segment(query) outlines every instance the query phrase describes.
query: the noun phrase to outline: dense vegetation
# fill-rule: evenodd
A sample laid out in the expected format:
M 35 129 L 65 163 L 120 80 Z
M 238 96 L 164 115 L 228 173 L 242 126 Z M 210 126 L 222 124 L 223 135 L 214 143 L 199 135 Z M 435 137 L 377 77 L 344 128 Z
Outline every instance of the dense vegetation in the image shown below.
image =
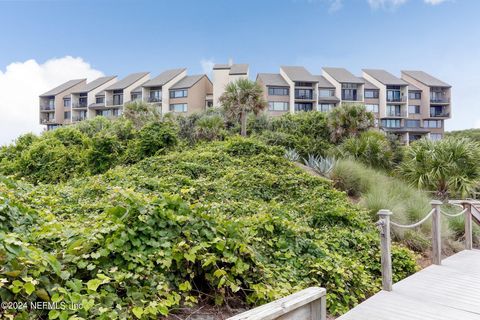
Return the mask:
M 447 132 L 446 135 L 447 137 L 460 138 L 467 138 L 474 141 L 479 142 L 480 142 L 480 129 L 466 129 L 468 130 L 463 130 Z
M 429 209 L 429 196 L 418 189 L 433 186 L 419 184 L 412 174 L 399 175 L 399 170 L 447 172 L 463 184 L 450 184 L 447 193 L 454 193 L 468 181 L 468 191 L 479 182 L 474 161 L 479 146 L 469 141 L 436 143 L 419 141 L 408 147 L 401 147 L 389 137 L 371 130 L 373 116 L 358 105 L 341 106 L 331 113 L 309 112 L 269 119 L 263 116 L 246 116 L 247 111 L 261 109 L 262 101 L 253 99 L 249 109 L 236 104 L 235 112 L 217 109 L 185 117 L 161 117 L 147 105 L 135 104 L 128 106 L 122 119 L 111 121 L 100 117 L 36 136 L 31 134 L 20 137 L 14 144 L 0 148 L 0 300 L 5 301 L 43 301 L 82 303 L 79 310 L 50 311 L 48 317 L 64 319 L 74 315 L 79 319 L 154 318 L 197 304 L 256 305 L 284 296 L 307 286 L 317 285 L 327 287 L 329 313 L 340 314 L 378 290 L 380 283 L 378 233 L 374 225 L 377 211 L 382 208 L 392 209 L 396 221 L 406 223 L 418 221 Z M 405 277 L 416 270 L 415 258 L 407 248 L 394 245 L 394 280 Z M 394 234 L 396 240 L 420 252 L 428 249 L 429 226 L 411 232 Z M 444 225 L 445 241 L 453 251 L 461 234 L 459 221 Z M 319 175 L 306 173 L 297 162 L 306 164 Z M 24 311 L 16 315 L 18 319 L 31 317 Z M 240 132 L 251 134 L 252 138 L 237 137 Z M 443 161 L 449 164 L 445 170 L 437 164 Z M 469 165 L 468 179 L 461 175 Z M 37 311 L 41 317 L 46 317 L 45 311 Z
M 378 235 L 367 214 L 350 204 L 345 195 L 332 189 L 330 182 L 307 174 L 283 158 L 283 150 L 268 146 L 251 139 L 232 138 L 227 141 L 200 145 L 190 150 L 176 151 L 148 158 L 131 167 L 118 167 L 104 174 L 85 178 L 71 179 L 66 183 L 35 186 L 4 178 L 0 184 L 0 215 L 4 221 L 0 234 L 3 272 L 0 296 L 3 300 L 46 300 L 82 303 L 83 309 L 75 311 L 50 311 L 50 318 L 66 318 L 69 313 L 85 318 L 99 317 L 104 319 L 140 317 L 147 318 L 173 311 L 180 306 L 200 302 L 236 304 L 241 303 L 263 303 L 311 285 L 325 286 L 328 290 L 329 312 L 341 313 L 380 288 Z M 408 250 L 394 246 L 395 278 L 399 279 L 415 271 L 415 262 Z

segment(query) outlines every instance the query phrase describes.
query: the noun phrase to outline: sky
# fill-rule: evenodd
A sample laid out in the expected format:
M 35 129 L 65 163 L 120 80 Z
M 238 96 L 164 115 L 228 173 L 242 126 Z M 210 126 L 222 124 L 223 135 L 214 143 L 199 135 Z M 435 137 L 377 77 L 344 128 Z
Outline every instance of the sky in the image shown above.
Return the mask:
M 251 79 L 259 72 L 278 72 L 280 65 L 303 65 L 313 74 L 320 74 L 323 66 L 345 67 L 358 76 L 363 68 L 382 68 L 398 76 L 401 70 L 423 70 L 452 85 L 452 119 L 446 121 L 446 130 L 480 128 L 480 99 L 476 96 L 480 91 L 480 0 L 222 0 L 169 0 L 0 0 L 0 145 L 10 142 L 19 135 L 30 131 L 39 132 L 44 128 L 38 124 L 38 95 L 70 79 L 85 78 L 92 80 L 101 75 L 115 75 L 122 77 L 132 72 L 149 71 L 155 76 L 166 69 L 187 66 L 189 74 L 210 73 L 213 63 L 226 63 L 231 59 L 237 63 L 249 63 Z

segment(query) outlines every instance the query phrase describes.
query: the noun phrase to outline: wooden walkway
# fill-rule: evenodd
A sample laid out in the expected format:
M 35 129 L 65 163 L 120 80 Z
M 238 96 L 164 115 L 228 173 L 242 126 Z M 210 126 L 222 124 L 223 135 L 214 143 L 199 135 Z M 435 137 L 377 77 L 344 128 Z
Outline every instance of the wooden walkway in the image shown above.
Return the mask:
M 441 265 L 432 265 L 393 285 L 392 292 L 382 291 L 368 299 L 339 318 L 339 320 L 401 320 L 405 319 L 414 320 L 428 320 L 432 319 L 439 320 L 468 320 L 472 319 L 480 320 L 480 250 L 465 250 L 443 260 Z

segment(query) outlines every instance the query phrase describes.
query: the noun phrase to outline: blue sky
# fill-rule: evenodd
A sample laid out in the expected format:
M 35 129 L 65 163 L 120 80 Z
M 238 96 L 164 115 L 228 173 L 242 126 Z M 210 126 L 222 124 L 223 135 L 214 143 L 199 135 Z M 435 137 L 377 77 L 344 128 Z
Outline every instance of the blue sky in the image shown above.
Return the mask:
M 40 65 L 51 59 L 69 56 L 78 57 L 89 63 L 91 68 L 106 74 L 123 76 L 131 72 L 150 71 L 156 74 L 167 68 L 186 66 L 190 74 L 203 73 L 202 62 L 225 63 L 231 58 L 237 63 L 249 63 L 252 76 L 259 72 L 278 72 L 279 65 L 303 65 L 313 73 L 318 74 L 322 66 L 342 66 L 359 75 L 362 68 L 383 68 L 397 75 L 401 69 L 422 69 L 453 85 L 453 119 L 447 122 L 447 129 L 480 127 L 480 113 L 476 93 L 480 87 L 480 18 L 480 0 L 339 0 L 215 1 L 211 0 L 197 1 L 88 0 L 16 1 L 0 1 L 0 76 L 11 63 L 21 63 L 31 59 Z

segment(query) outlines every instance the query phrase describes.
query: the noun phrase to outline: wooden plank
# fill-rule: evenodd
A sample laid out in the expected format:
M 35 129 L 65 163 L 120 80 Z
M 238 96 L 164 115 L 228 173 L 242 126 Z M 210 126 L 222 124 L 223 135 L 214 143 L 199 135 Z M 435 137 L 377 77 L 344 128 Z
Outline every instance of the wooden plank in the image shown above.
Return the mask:
M 302 320 L 323 320 L 326 318 L 312 318 L 312 307 L 309 305 L 318 301 L 326 301 L 323 299 L 326 294 L 326 290 L 323 288 L 315 287 L 311 287 L 286 297 L 261 306 L 235 316 L 227 319 L 228 320 L 272 320 L 276 319 L 281 320 L 291 320 L 295 319 Z M 322 310 L 320 310 L 320 314 L 322 314 Z M 317 315 L 319 313 L 315 311 Z
M 415 320 L 444 319 L 461 320 L 480 319 L 480 250 L 465 250 L 443 260 L 442 265 L 432 265 L 409 277 L 393 285 L 392 292 L 382 291 L 367 300 L 345 314 L 338 320 L 387 320 L 391 319 L 399 320 L 410 319 Z

